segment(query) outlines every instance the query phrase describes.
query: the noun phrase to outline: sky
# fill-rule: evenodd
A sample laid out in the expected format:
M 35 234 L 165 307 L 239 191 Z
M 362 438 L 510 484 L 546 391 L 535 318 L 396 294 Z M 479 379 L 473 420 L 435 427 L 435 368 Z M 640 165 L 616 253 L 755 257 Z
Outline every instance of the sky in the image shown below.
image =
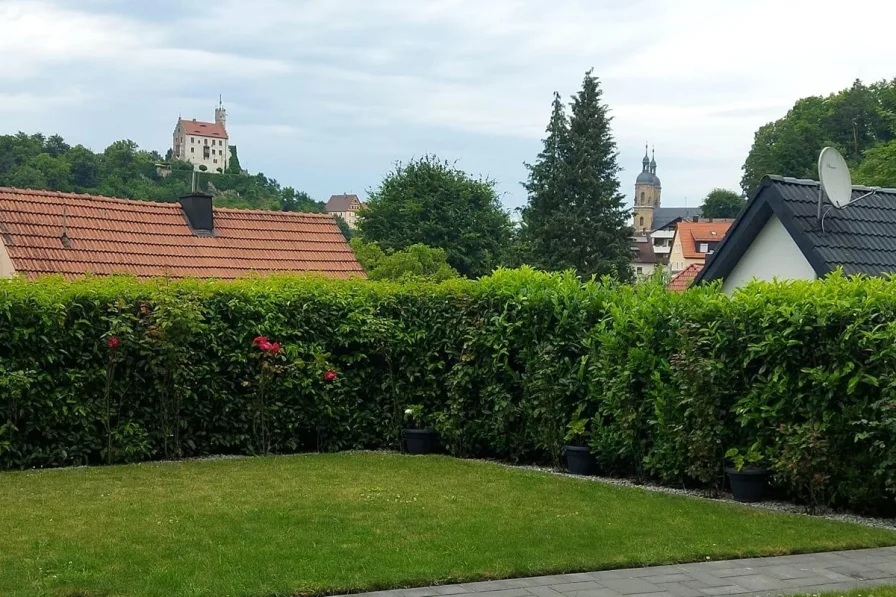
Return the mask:
M 211 121 L 220 94 L 228 111 L 228 132 L 244 167 L 323 199 L 340 192 L 367 194 L 397 162 L 433 153 L 470 173 L 493 178 L 508 210 L 524 204 L 525 162 L 535 161 L 549 117 L 553 91 L 572 96 L 589 68 L 600 78 L 619 151 L 622 189 L 630 200 L 646 142 L 655 147 L 665 206 L 697 205 L 714 186 L 739 190 L 741 168 L 758 127 L 783 116 L 798 98 L 835 92 L 859 78 L 867 82 L 896 76 L 896 46 L 880 31 L 896 20 L 896 2 L 885 0 L 745 0 L 738 3 L 716 0 L 229 0 L 135 2 L 131 0 L 0 0 L 0 135 L 21 131 L 55 133 L 99 151 L 115 140 L 129 137 L 145 149 L 168 150 L 178 116 Z

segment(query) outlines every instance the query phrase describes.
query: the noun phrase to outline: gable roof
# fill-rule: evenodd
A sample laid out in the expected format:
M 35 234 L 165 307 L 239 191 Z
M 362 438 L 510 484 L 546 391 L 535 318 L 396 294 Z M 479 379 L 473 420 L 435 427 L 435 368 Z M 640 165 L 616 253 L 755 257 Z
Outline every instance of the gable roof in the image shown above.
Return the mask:
M 147 277 L 160 276 L 232 279 L 246 275 L 291 272 L 316 272 L 332 277 L 364 276 L 363 272 L 334 219 L 326 214 L 317 214 L 214 208 L 214 234 L 201 236 L 194 233 L 188 224 L 180 204 L 137 201 L 77 194 L 0 187 L 0 240 L 5 246 L 16 273 L 31 277 L 55 272 L 72 278 L 87 273 L 104 275 L 118 273 Z
M 223 125 L 213 122 L 207 122 L 192 120 L 179 119 L 179 124 L 183 124 L 183 129 L 185 134 L 189 135 L 227 139 L 228 136 Z
M 666 227 L 680 219 L 691 219 L 702 215 L 702 209 L 698 207 L 693 208 L 685 207 L 674 207 L 670 208 L 656 208 L 653 215 L 652 232 Z
M 639 236 L 633 238 L 632 248 L 633 262 L 639 264 L 656 264 L 660 262 L 654 250 L 653 244 L 649 237 Z
M 896 272 L 896 189 L 878 189 L 876 194 L 844 209 L 835 209 L 826 200 L 822 202 L 823 228 L 818 219 L 818 204 L 821 187 L 816 181 L 767 175 L 763 180 L 748 204 L 698 278 L 697 283 L 706 282 L 728 276 L 772 215 L 777 216 L 819 277 L 827 275 L 841 266 L 846 274 L 881 275 Z M 870 187 L 854 186 L 851 198 L 855 199 L 871 191 Z
M 698 275 L 702 270 L 704 266 L 700 264 L 692 264 L 677 273 L 667 285 L 668 290 L 677 292 L 681 292 L 690 287 Z
M 692 222 L 682 221 L 678 223 L 676 234 L 680 239 L 683 257 L 690 259 L 704 258 L 705 254 L 697 250 L 697 243 L 702 242 L 718 242 L 722 240 L 734 221 L 733 219 L 717 219 L 712 221 L 698 222 Z
M 351 211 L 351 206 L 356 200 L 359 204 L 361 203 L 357 194 L 344 194 L 342 195 L 332 195 L 326 204 L 325 209 L 328 213 L 337 212 L 344 212 Z

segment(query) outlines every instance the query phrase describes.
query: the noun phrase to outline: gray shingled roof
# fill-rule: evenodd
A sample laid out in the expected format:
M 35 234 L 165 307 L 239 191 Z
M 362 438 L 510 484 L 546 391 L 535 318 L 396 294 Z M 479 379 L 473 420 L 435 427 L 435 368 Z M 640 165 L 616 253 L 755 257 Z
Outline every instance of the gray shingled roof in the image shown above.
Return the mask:
M 666 226 L 679 218 L 688 219 L 701 215 L 702 211 L 700 207 L 675 207 L 663 208 L 662 207 L 654 209 L 653 220 L 653 230 L 658 230 Z
M 773 176 L 764 179 L 745 210 L 733 225 L 697 280 L 708 281 L 726 277 L 773 213 L 777 216 L 819 276 L 824 276 L 841 266 L 846 274 L 865 274 L 873 276 L 896 273 L 896 189 L 882 189 L 854 204 L 842 209 L 833 208 L 826 198 L 822 203 L 823 227 L 818 218 L 819 183 L 815 181 Z M 867 187 L 854 186 L 852 197 L 856 199 L 873 190 Z

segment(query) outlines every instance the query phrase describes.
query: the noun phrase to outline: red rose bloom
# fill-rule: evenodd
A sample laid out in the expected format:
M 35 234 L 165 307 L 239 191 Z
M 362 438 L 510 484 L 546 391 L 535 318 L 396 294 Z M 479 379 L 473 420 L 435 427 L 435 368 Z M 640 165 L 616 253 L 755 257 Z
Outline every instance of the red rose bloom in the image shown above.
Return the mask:
M 107 346 L 111 349 L 116 349 L 119 344 L 119 339 L 115 336 L 113 336 L 109 338 L 107 342 Z
M 270 343 L 270 348 L 267 350 L 272 354 L 278 354 L 281 348 L 279 342 L 275 342 L 271 344 Z
M 263 344 L 268 342 L 268 338 L 265 336 L 258 336 L 253 340 L 253 344 L 259 347 Z
M 325 372 L 324 376 L 324 380 L 328 382 L 330 382 L 334 381 L 337 377 L 337 373 L 333 370 L 329 370 Z
M 259 349 L 264 352 L 268 352 L 271 350 L 272 344 L 265 339 L 265 340 L 258 345 Z

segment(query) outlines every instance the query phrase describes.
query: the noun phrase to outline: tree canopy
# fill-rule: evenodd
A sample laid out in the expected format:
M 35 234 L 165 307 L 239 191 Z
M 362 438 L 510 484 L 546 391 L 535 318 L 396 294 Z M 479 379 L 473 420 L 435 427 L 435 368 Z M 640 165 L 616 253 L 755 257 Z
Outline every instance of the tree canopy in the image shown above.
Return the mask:
M 584 78 L 581 90 L 572 99 L 569 118 L 559 95 L 555 93 L 551 115 L 542 149 L 534 164 L 526 164 L 530 174 L 524 186 L 528 193 L 528 202 L 522 213 L 520 245 L 528 263 L 538 268 L 551 271 L 573 269 L 582 277 L 613 275 L 623 280 L 631 279 L 631 229 L 618 178 L 617 148 L 612 133 L 608 106 L 603 103 L 599 80 L 589 70 Z
M 716 188 L 709 193 L 705 199 L 701 211 L 702 217 L 709 218 L 735 218 L 746 204 L 746 200 L 738 193 L 726 189 Z
M 192 188 L 193 166 L 187 162 L 173 161 L 166 162 L 158 152 L 142 150 L 131 140 L 115 141 L 99 154 L 81 145 L 71 146 L 58 135 L 27 134 L 21 132 L 15 135 L 0 135 L 0 186 L 84 193 L 154 201 L 171 202 L 190 192 Z M 198 174 L 200 189 L 215 194 L 215 205 L 227 207 L 314 212 L 323 212 L 323 204 L 314 200 L 305 193 L 289 187 L 281 187 L 278 182 L 261 174 L 247 175 L 240 173 L 203 173 Z
M 888 176 L 886 164 L 879 159 L 882 154 L 868 152 L 896 140 L 896 79 L 867 85 L 858 80 L 849 88 L 825 97 L 814 96 L 800 99 L 784 117 L 761 127 L 755 134 L 754 142 L 743 166 L 742 190 L 748 195 L 756 187 L 763 175 L 770 174 L 817 179 L 817 161 L 820 150 L 826 146 L 833 146 L 842 153 L 856 176 L 854 182 L 868 184 L 873 180 L 881 180 Z M 861 167 L 869 155 L 878 157 L 873 166 Z M 896 180 L 890 176 L 886 186 L 896 185 Z
M 415 244 L 403 250 L 387 252 L 383 251 L 377 243 L 367 243 L 356 237 L 350 243 L 358 260 L 371 280 L 391 280 L 395 281 L 424 280 L 439 282 L 458 277 L 458 272 L 447 263 L 447 253 L 442 249 L 428 247 L 422 244 Z
M 473 177 L 431 154 L 405 164 L 399 163 L 369 195 L 367 208 L 360 213 L 358 227 L 365 241 L 376 242 L 386 253 L 400 251 L 417 244 L 445 250 L 448 264 L 465 276 L 476 277 L 490 273 L 497 266 L 510 238 L 511 225 L 508 214 L 502 209 L 492 180 Z

